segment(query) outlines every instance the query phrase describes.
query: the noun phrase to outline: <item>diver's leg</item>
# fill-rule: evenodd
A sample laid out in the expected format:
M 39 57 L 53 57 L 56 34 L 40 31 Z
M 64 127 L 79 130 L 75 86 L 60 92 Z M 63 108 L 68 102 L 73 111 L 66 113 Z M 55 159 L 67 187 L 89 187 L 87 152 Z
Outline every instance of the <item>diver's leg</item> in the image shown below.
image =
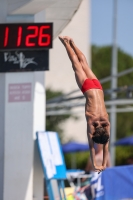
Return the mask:
M 88 65 L 86 58 L 84 55 L 75 44 L 73 40 L 71 38 L 70 40 L 70 44 L 78 58 L 78 59 L 81 64 L 83 69 L 86 74 L 87 78 L 92 79 L 97 79 L 97 78 L 94 73 L 93 73 L 91 69 Z
M 63 37 L 59 36 L 59 38 L 65 47 L 70 60 L 71 60 L 72 66 L 75 73 L 75 77 L 78 85 L 81 90 L 81 88 L 84 82 L 87 78 L 86 74 L 83 69 L 81 63 L 80 63 L 78 58 L 76 54 L 72 48 L 69 42 L 68 38 Z

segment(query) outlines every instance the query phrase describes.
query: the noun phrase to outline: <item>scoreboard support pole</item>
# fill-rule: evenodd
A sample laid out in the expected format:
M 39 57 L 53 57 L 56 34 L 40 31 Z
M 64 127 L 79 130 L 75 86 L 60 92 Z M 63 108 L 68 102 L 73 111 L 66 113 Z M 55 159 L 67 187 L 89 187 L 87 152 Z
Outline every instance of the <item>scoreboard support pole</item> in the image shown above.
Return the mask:
M 36 135 L 35 136 L 36 131 L 45 131 L 45 97 L 44 76 L 44 72 L 20 72 L 14 73 L 0 73 L 0 200 L 5 200 L 9 199 L 18 200 L 43 200 L 43 173 L 37 149 L 35 145 Z

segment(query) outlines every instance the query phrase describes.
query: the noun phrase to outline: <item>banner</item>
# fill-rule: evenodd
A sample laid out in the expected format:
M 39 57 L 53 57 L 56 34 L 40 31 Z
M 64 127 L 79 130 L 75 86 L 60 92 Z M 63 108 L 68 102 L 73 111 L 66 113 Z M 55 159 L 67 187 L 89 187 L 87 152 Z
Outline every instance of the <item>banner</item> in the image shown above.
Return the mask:
M 128 165 L 130 166 L 123 166 L 108 168 L 106 170 L 99 174 L 95 172 L 91 182 L 91 187 L 93 199 L 96 200 L 133 200 L 133 165 Z
M 66 169 L 65 162 L 61 146 L 59 138 L 57 132 L 45 131 L 43 132 L 37 132 L 37 142 L 41 159 L 44 172 L 44 175 L 46 179 L 46 181 L 52 179 L 63 179 L 63 180 L 67 178 L 66 175 Z

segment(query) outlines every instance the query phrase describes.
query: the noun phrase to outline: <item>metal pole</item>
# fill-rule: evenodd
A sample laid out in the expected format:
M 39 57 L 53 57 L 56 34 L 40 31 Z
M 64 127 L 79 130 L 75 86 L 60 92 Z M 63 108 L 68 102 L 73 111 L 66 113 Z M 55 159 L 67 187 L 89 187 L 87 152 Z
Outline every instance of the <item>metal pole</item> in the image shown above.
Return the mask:
M 117 39 L 117 0 L 114 0 L 114 8 L 113 13 L 114 11 L 113 18 L 113 40 L 112 55 L 112 59 L 111 74 L 112 78 L 111 83 L 111 89 L 113 89 L 117 88 L 117 77 L 116 79 L 117 71 L 117 41 L 116 43 Z M 112 145 L 115 141 L 116 139 L 116 126 L 117 120 L 116 111 L 116 107 L 115 105 L 111 105 L 110 124 L 111 122 L 111 131 L 110 142 Z M 110 150 L 112 166 L 116 165 L 115 164 L 115 147 L 111 145 L 110 146 Z M 111 95 L 111 99 L 115 99 L 117 95 L 113 92 Z
M 76 169 L 77 168 L 76 163 L 76 154 L 75 153 L 71 153 L 71 169 Z

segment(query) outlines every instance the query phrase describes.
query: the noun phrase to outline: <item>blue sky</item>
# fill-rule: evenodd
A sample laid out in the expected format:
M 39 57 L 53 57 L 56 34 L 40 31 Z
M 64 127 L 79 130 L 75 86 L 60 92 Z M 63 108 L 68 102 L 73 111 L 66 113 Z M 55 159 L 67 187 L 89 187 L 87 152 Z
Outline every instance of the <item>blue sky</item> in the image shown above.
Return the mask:
M 114 0 L 91 0 L 91 43 L 99 46 L 108 45 L 112 44 L 113 40 L 113 6 Z M 117 45 L 124 51 L 129 54 L 133 56 L 133 0 L 117 0 Z

